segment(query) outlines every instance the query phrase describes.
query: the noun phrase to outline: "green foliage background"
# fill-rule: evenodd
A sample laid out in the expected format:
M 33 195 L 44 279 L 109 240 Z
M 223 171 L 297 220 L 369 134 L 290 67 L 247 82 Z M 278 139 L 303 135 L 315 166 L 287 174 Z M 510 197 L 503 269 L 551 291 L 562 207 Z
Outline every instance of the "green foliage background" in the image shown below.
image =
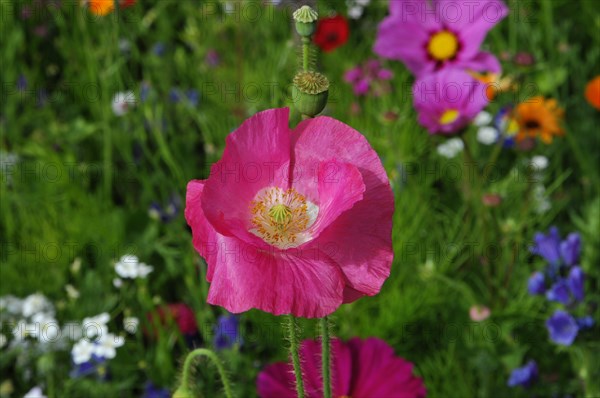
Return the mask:
M 1 2 L 1 36 L 2 106 L 0 114 L 0 149 L 19 155 L 20 161 L 10 170 L 3 168 L 0 190 L 2 256 L 0 294 L 23 296 L 40 291 L 56 302 L 60 321 L 77 320 L 108 310 L 115 318 L 112 328 L 119 330 L 124 313 L 146 319 L 145 314 L 161 303 L 182 301 L 193 307 L 207 346 L 216 317 L 225 311 L 205 304 L 208 287 L 203 260 L 195 253 L 182 212 L 166 225 L 148 217 L 147 208 L 154 200 L 165 204 L 174 193 L 184 202 L 187 180 L 207 178 L 210 164 L 219 159 L 226 135 L 257 110 L 291 105 L 290 82 L 298 66 L 297 41 L 292 37 L 291 8 L 264 7 L 257 2 L 237 2 L 234 14 L 226 15 L 220 2 L 140 0 L 135 7 L 102 18 L 91 16 L 76 3 L 64 1 L 61 9 L 42 7 L 27 21 L 19 17 L 21 8 L 30 2 Z M 588 274 L 587 289 L 591 302 L 598 303 L 600 228 L 598 113 L 583 98 L 584 85 L 600 71 L 600 9 L 594 0 L 510 1 L 511 15 L 491 32 L 484 46 L 493 53 L 526 51 L 533 54 L 537 62 L 528 69 L 505 63 L 505 73 L 517 77 L 523 89 L 503 95 L 488 107 L 491 111 L 534 94 L 556 97 L 566 111 L 566 136 L 533 151 L 551 159 L 542 179 L 553 207 L 547 214 L 536 214 L 531 196 L 532 177 L 524 160 L 532 155 L 503 150 L 495 167 L 494 177 L 482 182 L 477 193 L 500 192 L 504 200 L 498 208 L 483 208 L 479 199 L 463 200 L 464 184 L 475 184 L 458 161 L 440 158 L 434 148 L 445 139 L 428 135 L 417 123 L 410 96 L 411 76 L 400 63 L 385 62 L 394 72 L 392 92 L 381 97 L 357 99 L 343 79 L 344 71 L 371 57 L 377 24 L 387 13 L 387 3 L 374 0 L 361 20 L 351 22 L 350 42 L 331 53 L 318 55 L 317 67 L 333 82 L 327 113 L 361 131 L 379 153 L 389 173 L 396 196 L 394 223 L 395 259 L 391 276 L 378 296 L 341 307 L 334 317 L 336 335 L 342 338 L 377 336 L 389 342 L 399 355 L 413 362 L 431 397 L 498 397 L 584 393 L 568 352 L 549 343 L 544 323 L 550 310 L 544 300 L 526 294 L 528 274 L 544 265 L 527 252 L 534 232 L 555 224 L 564 232 L 581 231 L 584 243 L 582 265 Z M 34 384 L 24 379 L 24 368 L 30 369 L 50 397 L 138 397 L 146 379 L 174 389 L 180 358 L 188 348 L 174 330 L 163 330 L 154 342 L 140 334 L 129 338 L 110 365 L 110 381 L 69 380 L 69 351 L 51 352 L 15 368 L 13 356 L 2 354 L 2 381 L 12 379 L 19 397 Z M 243 347 L 222 352 L 239 397 L 255 395 L 255 377 L 265 364 L 287 358 L 278 318 L 252 310 L 242 315 Z M 148 278 L 119 291 L 112 286 L 114 260 L 131 251 L 156 269 Z M 530 359 L 538 361 L 542 380 L 531 392 L 505 386 L 510 370 Z M 198 366 L 197 390 L 205 396 L 218 396 L 219 385 L 215 372 L 205 364 Z M 139 102 L 124 118 L 115 116 L 110 107 L 114 93 L 132 89 Z M 200 104 L 172 103 L 168 100 L 171 87 L 199 90 Z M 468 310 L 475 303 L 489 306 L 493 316 L 480 324 L 470 320 Z M 493 149 L 477 145 L 474 129 L 466 134 L 477 162 L 485 162 Z M 319 13 L 345 12 L 344 2 L 320 2 Z M 209 67 L 204 58 L 212 48 L 221 56 L 219 67 Z M 79 300 L 68 299 L 64 287 L 69 282 L 81 292 Z M 315 321 L 302 321 L 304 337 L 315 337 Z M 27 88 L 20 93 L 14 87 L 21 74 L 27 79 Z M 139 101 L 143 83 L 151 86 L 147 101 Z M 34 31 L 38 25 L 46 25 L 49 35 L 40 38 Z M 162 57 L 152 51 L 159 41 L 167 47 Z M 70 266 L 76 258 L 81 259 L 81 271 L 73 272 Z M 39 106 L 39 89 L 48 93 L 44 106 Z M 355 102 L 361 106 L 359 114 L 349 111 Z M 123 51 L 122 40 L 129 42 L 129 50 Z

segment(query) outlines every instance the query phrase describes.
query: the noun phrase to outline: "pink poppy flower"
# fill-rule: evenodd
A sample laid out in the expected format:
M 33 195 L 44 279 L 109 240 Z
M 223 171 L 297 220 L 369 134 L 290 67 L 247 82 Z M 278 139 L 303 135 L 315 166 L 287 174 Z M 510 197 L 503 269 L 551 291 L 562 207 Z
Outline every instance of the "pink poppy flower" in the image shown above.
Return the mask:
M 432 134 L 438 133 L 447 135 L 455 133 L 470 123 L 485 107 L 488 103 L 488 98 L 486 94 L 486 87 L 464 71 L 455 69 L 447 69 L 427 76 L 416 81 L 413 87 L 414 106 L 418 113 L 418 121 Z
M 413 375 L 413 364 L 395 355 L 393 350 L 385 341 L 375 338 L 362 339 L 352 338 L 346 343 L 336 339 L 332 341 L 332 396 L 337 397 L 375 397 L 398 398 L 419 398 L 427 396 L 423 380 Z M 258 394 L 262 398 L 296 398 L 295 379 L 291 363 L 280 362 L 270 365 L 260 373 L 257 379 Z M 304 340 L 300 349 L 306 394 L 306 398 L 323 398 L 321 368 L 321 345 L 318 341 Z
M 187 191 L 185 217 L 192 229 L 194 246 L 208 263 L 207 280 L 211 283 L 207 300 L 210 304 L 219 305 L 236 314 L 254 308 L 278 315 L 287 314 L 304 317 L 321 317 L 334 312 L 343 302 L 351 302 L 363 296 L 377 294 L 389 274 L 393 257 L 391 235 L 394 200 L 386 173 L 376 153 L 361 134 L 345 124 L 328 117 L 319 117 L 301 122 L 293 131 L 289 127 L 289 108 L 267 110 L 254 115 L 228 136 L 222 159 L 214 165 L 207 180 L 189 182 Z
M 393 73 L 391 70 L 383 68 L 378 60 L 371 59 L 347 71 L 344 76 L 344 80 L 349 83 L 352 84 L 355 95 L 360 96 L 367 95 L 370 91 L 375 96 L 379 96 L 390 91 L 390 84 L 387 82 L 393 78 Z
M 413 74 L 420 77 L 447 67 L 455 67 L 479 72 L 484 71 L 500 73 L 501 69 L 499 62 L 492 54 L 480 51 L 480 47 L 489 30 L 508 14 L 508 9 L 501 0 L 481 0 L 477 1 L 457 0 L 403 0 L 401 1 L 390 1 L 390 15 L 380 24 L 374 48 L 374 52 L 383 57 L 402 61 Z
M 469 313 L 470 319 L 476 322 L 481 322 L 487 319 L 491 314 L 491 312 L 489 308 L 484 306 L 478 305 L 474 305 L 470 308 Z

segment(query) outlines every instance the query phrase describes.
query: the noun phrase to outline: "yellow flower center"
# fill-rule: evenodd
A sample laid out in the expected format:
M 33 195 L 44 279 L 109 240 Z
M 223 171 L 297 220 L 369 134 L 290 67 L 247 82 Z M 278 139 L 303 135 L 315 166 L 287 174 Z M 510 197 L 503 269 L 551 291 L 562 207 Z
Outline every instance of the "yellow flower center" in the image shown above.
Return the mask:
M 251 211 L 251 222 L 254 227 L 249 231 L 266 242 L 280 249 L 286 249 L 299 246 L 312 238 L 307 230 L 314 223 L 319 208 L 294 189 L 284 190 L 278 187 L 269 187 L 260 191 L 250 205 Z
M 440 124 L 445 125 L 450 124 L 456 121 L 458 118 L 460 114 L 457 110 L 453 109 L 449 109 L 444 112 L 441 116 L 439 120 Z
M 442 30 L 432 35 L 427 48 L 430 55 L 437 61 L 443 61 L 454 58 L 456 55 L 459 47 L 459 43 L 456 35 L 451 32 L 446 30 Z

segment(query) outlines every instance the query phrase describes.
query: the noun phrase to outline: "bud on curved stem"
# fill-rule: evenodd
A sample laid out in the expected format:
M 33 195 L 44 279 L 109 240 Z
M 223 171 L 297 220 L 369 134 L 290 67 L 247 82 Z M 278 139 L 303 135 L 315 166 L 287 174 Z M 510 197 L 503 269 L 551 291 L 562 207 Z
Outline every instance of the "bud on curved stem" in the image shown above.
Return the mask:
M 224 388 L 224 393 L 226 398 L 232 398 L 231 384 L 226 374 L 221 361 L 213 351 L 201 348 L 193 351 L 188 354 L 184 362 L 181 385 L 179 387 L 174 393 L 172 398 L 194 398 L 189 385 L 189 381 L 192 363 L 196 357 L 205 356 L 209 358 L 217 368 L 222 383 Z

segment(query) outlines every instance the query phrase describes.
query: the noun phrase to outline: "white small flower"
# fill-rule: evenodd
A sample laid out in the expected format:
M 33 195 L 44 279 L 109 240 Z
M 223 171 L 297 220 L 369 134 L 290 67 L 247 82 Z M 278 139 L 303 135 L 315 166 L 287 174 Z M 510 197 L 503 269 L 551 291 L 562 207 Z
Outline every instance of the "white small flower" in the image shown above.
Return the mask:
M 113 281 L 113 286 L 117 288 L 118 288 L 122 287 L 123 283 L 122 279 L 118 278 L 114 278 Z
M 146 278 L 153 270 L 153 266 L 149 266 L 144 263 L 140 263 L 138 266 L 138 270 L 137 271 L 138 273 L 138 277 L 142 278 Z
M 118 43 L 119 50 L 123 53 L 128 53 L 131 48 L 131 44 L 129 40 L 125 39 L 120 39 Z
M 128 113 L 129 109 L 136 105 L 136 101 L 135 94 L 131 91 L 124 92 L 120 92 L 116 94 L 113 98 L 112 103 L 112 109 L 115 115 L 122 116 Z
M 0 334 L 0 349 L 4 347 L 7 343 L 7 338 L 4 334 Z
M 123 278 L 129 278 L 133 279 L 138 278 L 144 278 L 153 271 L 153 267 L 149 266 L 144 263 L 140 263 L 138 258 L 133 255 L 124 255 L 115 265 L 115 269 L 118 275 Z
M 480 127 L 477 132 L 477 140 L 482 144 L 486 145 L 490 145 L 494 144 L 497 140 L 498 136 L 498 132 L 497 131 L 494 127 L 484 126 L 485 127 Z
M 82 327 L 84 335 L 88 338 L 98 336 L 102 337 L 108 333 L 108 329 L 107 324 L 110 319 L 109 313 L 103 313 L 93 317 L 85 318 L 82 323 Z
M 223 6 L 224 6 L 224 11 L 226 14 L 230 14 L 234 13 L 235 10 L 234 5 L 231 1 L 226 1 Z
M 363 14 L 363 7 L 359 5 L 356 5 L 348 9 L 348 17 L 355 20 L 360 19 Z
M 43 393 L 41 387 L 37 386 L 35 387 L 34 387 L 28 392 L 26 394 L 23 398 L 47 398 Z
M 78 365 L 87 362 L 91 359 L 95 349 L 95 344 L 91 342 L 86 339 L 81 339 L 74 345 L 71 351 L 71 355 L 74 363 Z
M 79 298 L 80 297 L 80 293 L 79 292 L 73 285 L 69 284 L 68 283 L 65 287 L 66 292 L 69 298 L 75 300 Z
M 356 4 L 361 6 L 365 7 L 370 4 L 370 0 L 356 0 Z
M 57 341 L 61 334 L 61 329 L 59 323 L 52 317 L 47 315 L 45 316 L 41 316 L 37 319 L 33 319 L 35 325 L 39 330 L 37 337 L 40 343 L 49 343 Z
M 547 157 L 541 155 L 537 155 L 537 156 L 532 157 L 530 164 L 534 169 L 536 171 L 540 171 L 545 170 L 548 166 L 549 162 Z
M 492 120 L 492 115 L 486 111 L 482 111 L 477 115 L 473 121 L 473 125 L 480 127 L 488 125 Z
M 437 149 L 438 154 L 444 157 L 448 158 L 452 158 L 454 157 L 463 150 L 464 146 L 463 141 L 459 138 L 453 138 L 446 141 L 446 142 L 438 146 Z
M 533 199 L 535 207 L 534 208 L 538 214 L 542 214 L 548 212 L 551 208 L 551 203 L 547 196 L 545 187 L 541 184 L 536 184 L 533 189 Z
M 135 317 L 125 317 L 123 321 L 124 328 L 127 332 L 131 334 L 135 334 L 137 331 L 139 324 L 139 319 Z
M 23 300 L 11 295 L 7 295 L 0 298 L 0 311 L 6 310 L 9 314 L 15 315 L 22 314 L 23 308 Z
M 22 314 L 25 317 L 29 317 L 34 315 L 40 312 L 53 312 L 54 310 L 53 306 L 43 294 L 36 293 L 26 297 L 23 303 Z
M 114 358 L 116 355 L 116 348 L 120 347 L 124 345 L 124 338 L 121 336 L 116 336 L 112 333 L 108 333 L 101 337 L 97 344 L 94 347 L 94 354 L 99 357 L 110 359 Z

